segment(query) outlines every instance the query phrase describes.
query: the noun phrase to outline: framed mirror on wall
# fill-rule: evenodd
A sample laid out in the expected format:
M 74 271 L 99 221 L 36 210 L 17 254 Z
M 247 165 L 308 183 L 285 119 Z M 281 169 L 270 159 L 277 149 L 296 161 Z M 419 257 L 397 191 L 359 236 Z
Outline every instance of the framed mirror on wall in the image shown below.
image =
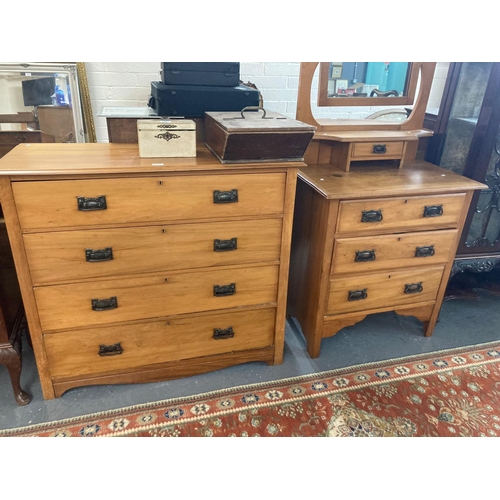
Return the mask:
M 4 155 L 17 144 L 25 142 L 73 143 L 96 142 L 96 137 L 88 85 L 84 63 L 75 62 L 61 63 L 0 63 L 0 156 Z

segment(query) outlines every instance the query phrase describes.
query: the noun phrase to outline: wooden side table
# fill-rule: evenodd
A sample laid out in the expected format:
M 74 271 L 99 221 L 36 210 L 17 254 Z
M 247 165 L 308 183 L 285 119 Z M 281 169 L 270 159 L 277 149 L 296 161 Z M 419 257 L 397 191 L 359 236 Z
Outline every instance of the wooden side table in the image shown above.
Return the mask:
M 138 144 L 137 124 L 137 119 L 157 119 L 162 117 L 157 115 L 155 111 L 147 107 L 103 107 L 100 114 L 98 116 L 106 118 L 106 122 L 108 134 L 108 141 L 111 143 Z M 204 118 L 192 118 L 196 123 L 196 141 L 202 143 L 205 141 L 204 128 Z

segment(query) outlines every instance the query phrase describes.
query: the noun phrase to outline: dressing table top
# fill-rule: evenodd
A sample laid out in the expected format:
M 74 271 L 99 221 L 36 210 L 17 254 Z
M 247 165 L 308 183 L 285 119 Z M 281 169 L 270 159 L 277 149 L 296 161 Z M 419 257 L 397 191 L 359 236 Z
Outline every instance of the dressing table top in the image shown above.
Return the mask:
M 468 190 L 476 190 L 488 188 L 483 184 L 424 161 L 413 161 L 407 163 L 403 169 L 390 168 L 378 166 L 353 166 L 350 171 L 346 172 L 331 165 L 311 165 L 299 169 L 299 177 L 328 199 L 351 199 L 371 197 L 392 196 L 400 194 L 425 194 L 454 192 Z

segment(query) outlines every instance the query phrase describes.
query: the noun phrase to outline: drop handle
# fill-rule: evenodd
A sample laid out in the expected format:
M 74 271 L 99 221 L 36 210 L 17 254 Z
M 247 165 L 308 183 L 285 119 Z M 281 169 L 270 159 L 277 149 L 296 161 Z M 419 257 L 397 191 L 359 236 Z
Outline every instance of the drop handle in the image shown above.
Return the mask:
M 112 297 L 103 299 L 91 299 L 91 306 L 93 311 L 103 311 L 115 309 L 118 307 L 117 299 L 116 295 Z
M 424 206 L 423 218 L 424 217 L 428 218 L 431 217 L 438 217 L 443 215 L 443 205 L 433 205 L 431 206 Z
M 113 260 L 113 256 L 112 247 L 107 247 L 103 249 L 85 249 L 85 256 L 87 262 L 97 262 L 108 261 Z
M 423 286 L 422 282 L 418 282 L 418 283 L 405 284 L 404 294 L 408 294 L 421 293 L 423 290 Z
M 387 148 L 385 144 L 375 144 L 374 146 L 373 144 L 372 153 L 375 154 L 384 154 L 387 152 Z
M 123 353 L 124 351 L 122 347 L 120 342 L 117 343 L 112 345 L 100 345 L 99 348 L 98 355 L 101 356 L 110 356 L 119 355 Z
M 362 211 L 361 221 L 362 223 L 366 223 L 379 222 L 383 220 L 382 210 L 370 210 L 366 211 Z
M 93 198 L 89 197 L 77 197 L 77 206 L 79 211 L 90 211 L 103 210 L 107 209 L 106 196 L 102 195 Z
M 353 301 L 362 300 L 367 298 L 367 288 L 360 290 L 352 290 L 348 291 L 348 301 Z
M 376 260 L 376 256 L 375 251 L 374 249 L 371 250 L 355 251 L 355 257 L 354 261 L 357 262 L 365 262 L 372 261 Z
M 213 192 L 213 203 L 215 204 L 234 203 L 238 202 L 238 189 L 233 189 L 229 191 L 225 191 L 215 190 Z
M 227 285 L 214 285 L 213 288 L 213 295 L 217 297 L 234 295 L 236 292 L 236 286 L 235 282 Z
M 226 240 L 214 239 L 214 251 L 219 252 L 236 250 L 237 248 L 237 238 L 233 238 Z
M 232 326 L 229 327 L 225 329 L 217 328 L 213 328 L 213 339 L 217 340 L 224 339 L 233 338 L 235 334 Z
M 421 247 L 417 246 L 415 252 L 415 257 L 426 257 L 435 255 L 435 252 L 434 245 L 431 245 L 427 246 L 423 246 Z

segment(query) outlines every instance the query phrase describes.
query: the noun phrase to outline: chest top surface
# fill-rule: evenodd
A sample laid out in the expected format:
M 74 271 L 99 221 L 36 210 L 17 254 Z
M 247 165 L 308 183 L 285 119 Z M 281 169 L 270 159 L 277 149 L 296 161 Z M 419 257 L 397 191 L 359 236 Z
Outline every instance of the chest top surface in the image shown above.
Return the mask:
M 350 199 L 415 194 L 450 193 L 462 191 L 486 189 L 486 185 L 462 176 L 424 161 L 407 162 L 404 169 L 399 169 L 375 166 L 369 166 L 351 167 L 350 171 L 346 172 L 331 165 L 313 165 L 305 167 L 299 169 L 299 177 L 327 199 Z
M 55 143 L 53 144 L 20 144 L 0 159 L 0 175 L 21 176 L 70 175 L 107 174 L 141 174 L 197 171 L 201 172 L 208 171 L 246 170 L 251 169 L 256 171 L 260 169 L 300 167 L 306 165 L 299 161 L 286 163 L 270 162 L 261 164 L 247 163 L 224 165 L 202 144 L 197 144 L 197 156 L 186 158 L 140 158 L 138 144 L 98 143 L 75 143 L 69 144 Z

